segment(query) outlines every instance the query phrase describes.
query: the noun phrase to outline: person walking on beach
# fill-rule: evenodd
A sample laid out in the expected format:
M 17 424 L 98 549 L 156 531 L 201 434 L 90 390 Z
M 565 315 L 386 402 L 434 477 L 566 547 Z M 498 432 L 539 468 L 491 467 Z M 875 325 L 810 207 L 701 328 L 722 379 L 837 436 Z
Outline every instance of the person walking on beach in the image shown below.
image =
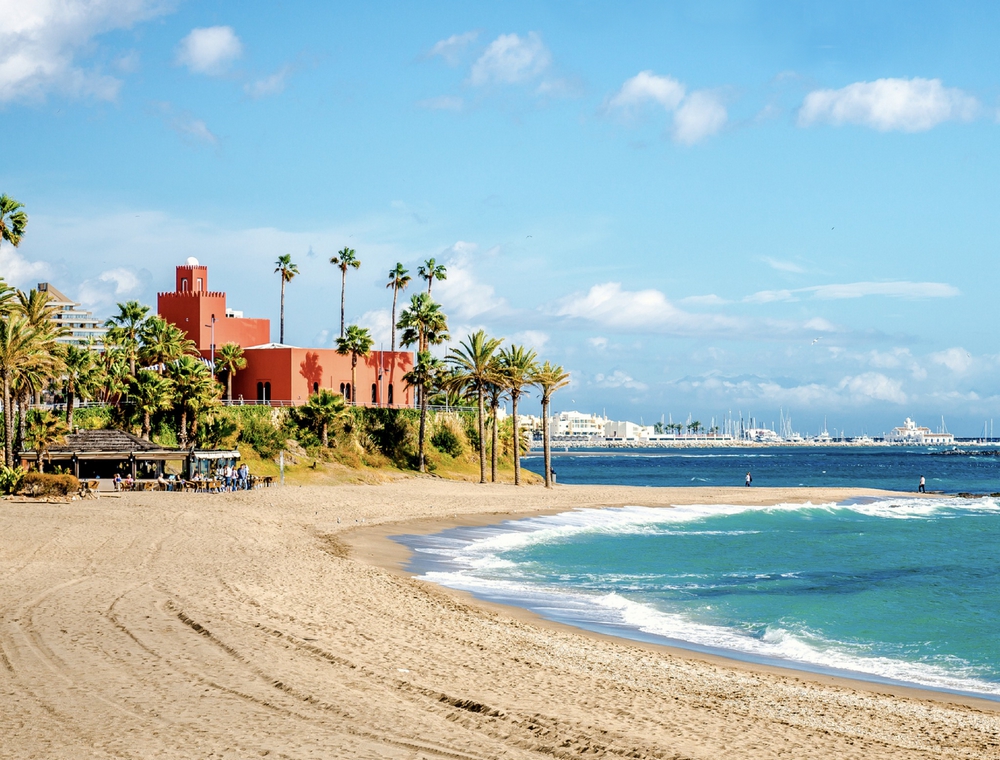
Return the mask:
M 925 486 L 926 484 L 924 476 L 921 476 L 919 481 L 918 492 L 922 493 L 926 493 Z
M 750 472 L 748 471 L 745 478 L 745 483 L 746 487 L 750 487 L 752 482 L 752 477 Z

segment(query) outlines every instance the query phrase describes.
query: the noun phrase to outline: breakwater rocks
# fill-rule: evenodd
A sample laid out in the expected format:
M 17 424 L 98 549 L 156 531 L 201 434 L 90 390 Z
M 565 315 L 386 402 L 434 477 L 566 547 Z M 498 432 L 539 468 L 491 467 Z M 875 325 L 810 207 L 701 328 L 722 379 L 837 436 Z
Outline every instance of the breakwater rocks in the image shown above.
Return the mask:
M 952 449 L 930 452 L 932 455 L 941 456 L 968 456 L 991 457 L 1000 457 L 1000 448 L 996 449 Z

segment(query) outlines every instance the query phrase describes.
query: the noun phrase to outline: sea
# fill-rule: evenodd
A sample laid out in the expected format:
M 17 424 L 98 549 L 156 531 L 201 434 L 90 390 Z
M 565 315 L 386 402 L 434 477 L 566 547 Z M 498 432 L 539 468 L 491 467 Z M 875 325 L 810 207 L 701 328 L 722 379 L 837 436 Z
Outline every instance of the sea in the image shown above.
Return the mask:
M 748 506 L 733 496 L 726 505 L 681 505 L 669 510 L 636 505 L 601 509 L 582 509 L 485 526 L 452 528 L 437 534 L 394 537 L 412 550 L 410 568 L 420 578 L 494 601 L 529 609 L 544 617 L 597 632 L 756 662 L 877 682 L 906 685 L 1000 700 L 1000 457 L 981 454 L 946 455 L 924 449 L 835 447 L 821 450 L 795 447 L 786 449 L 578 452 L 555 457 L 558 482 L 642 485 L 741 485 L 748 469 L 756 486 L 857 486 L 899 491 L 889 498 L 854 498 L 842 502 Z M 912 495 L 922 474 L 932 496 L 918 499 Z

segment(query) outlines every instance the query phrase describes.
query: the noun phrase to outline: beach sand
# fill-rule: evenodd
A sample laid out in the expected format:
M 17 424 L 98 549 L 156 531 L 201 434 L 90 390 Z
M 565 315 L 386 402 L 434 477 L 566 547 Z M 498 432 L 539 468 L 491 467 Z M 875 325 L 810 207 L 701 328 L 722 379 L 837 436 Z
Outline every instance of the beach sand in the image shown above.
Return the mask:
M 0 758 L 519 758 L 552 757 L 709 758 L 1000 758 L 1000 712 L 994 703 L 753 666 L 590 634 L 411 579 L 399 567 L 406 553 L 384 536 L 585 506 L 714 502 L 830 501 L 871 492 L 803 489 L 685 489 L 482 486 L 419 477 L 384 485 L 274 488 L 234 495 L 138 494 L 65 504 L 0 502 Z

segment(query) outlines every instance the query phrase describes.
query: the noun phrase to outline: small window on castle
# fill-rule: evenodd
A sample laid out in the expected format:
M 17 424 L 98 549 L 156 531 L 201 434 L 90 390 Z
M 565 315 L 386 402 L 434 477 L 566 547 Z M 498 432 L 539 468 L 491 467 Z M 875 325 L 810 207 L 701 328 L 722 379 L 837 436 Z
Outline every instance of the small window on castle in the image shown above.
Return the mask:
M 197 291 L 202 291 L 203 287 L 203 279 L 201 278 L 197 278 Z
M 181 291 L 185 293 L 188 289 L 188 282 L 187 278 L 182 278 L 181 283 Z
M 313 386 L 313 393 L 318 393 L 319 389 L 319 383 L 314 381 Z
M 340 387 L 340 394 L 346 398 L 345 391 L 345 384 L 341 382 Z
M 345 397 L 347 401 L 350 401 L 352 396 L 350 383 L 345 386 L 346 393 Z
M 387 389 L 387 402 L 390 406 L 394 403 L 393 394 L 393 386 L 390 382 Z
M 377 395 L 377 384 L 372 382 L 371 391 L 371 403 L 376 404 L 378 400 Z

